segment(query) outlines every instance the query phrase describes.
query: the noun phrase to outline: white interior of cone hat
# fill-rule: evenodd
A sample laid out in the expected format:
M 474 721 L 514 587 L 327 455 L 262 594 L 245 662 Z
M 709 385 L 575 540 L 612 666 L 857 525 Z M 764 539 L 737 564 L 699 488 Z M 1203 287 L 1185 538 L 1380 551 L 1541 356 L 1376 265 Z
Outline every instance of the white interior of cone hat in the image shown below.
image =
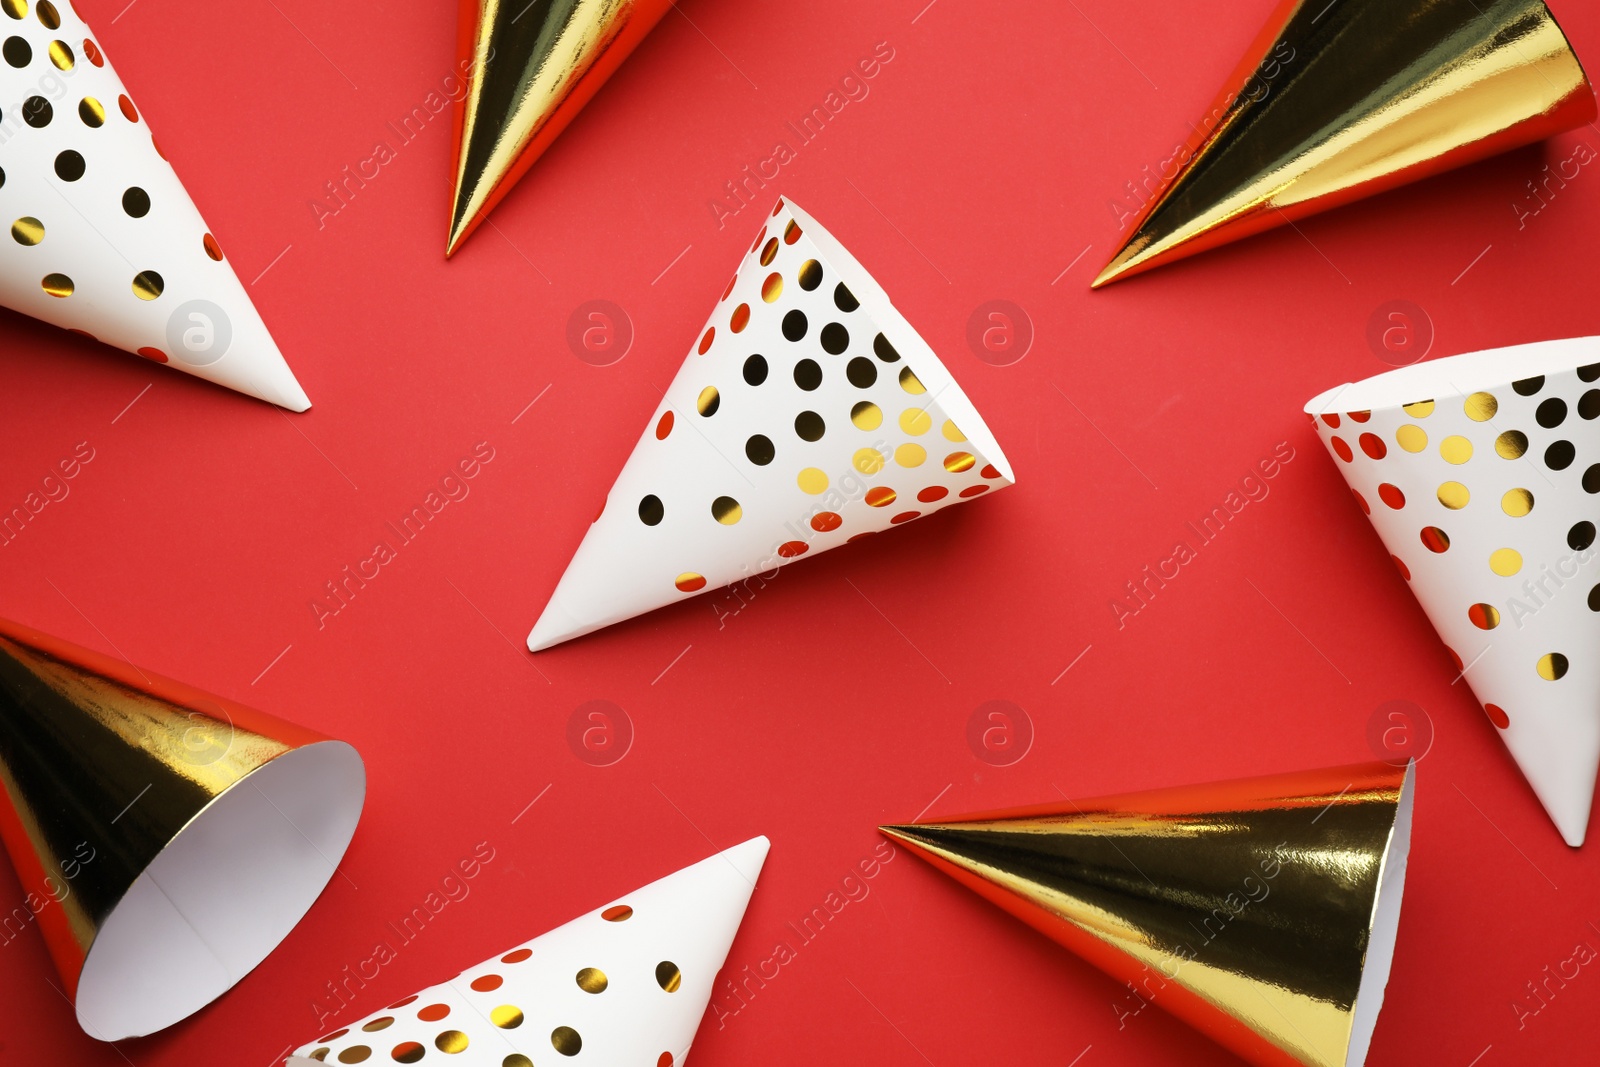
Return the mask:
M 1553 340 L 1479 351 L 1413 364 L 1355 383 L 1335 387 L 1310 400 L 1303 410 L 1314 416 L 1332 412 L 1379 410 L 1439 397 L 1493 389 L 1524 379 L 1556 373 L 1600 361 L 1600 336 Z
M 900 313 L 884 290 L 847 249 L 820 224 L 791 200 L 785 198 L 785 203 L 798 221 L 805 236 L 810 237 L 849 289 L 872 315 L 880 329 L 926 388 L 928 401 L 938 403 L 966 436 L 1003 475 L 1007 481 L 1014 481 L 1012 470 L 998 443 L 973 405 L 934 351 Z
M 1415 763 L 1408 763 L 1388 845 L 1381 862 L 1378 889 L 1373 908 L 1373 917 L 1363 971 L 1356 1000 L 1345 1067 L 1359 1067 L 1365 1062 L 1371 1039 L 1381 1008 L 1390 970 L 1399 921 L 1411 832 Z
M 297 924 L 331 878 L 353 835 L 365 796 L 365 772 L 357 751 L 344 742 L 326 741 L 295 749 L 268 762 L 217 797 L 189 822 L 137 879 L 100 926 L 82 967 L 76 999 L 77 1020 L 88 1034 L 107 1042 L 152 1033 L 187 1017 L 220 996 L 260 963 Z

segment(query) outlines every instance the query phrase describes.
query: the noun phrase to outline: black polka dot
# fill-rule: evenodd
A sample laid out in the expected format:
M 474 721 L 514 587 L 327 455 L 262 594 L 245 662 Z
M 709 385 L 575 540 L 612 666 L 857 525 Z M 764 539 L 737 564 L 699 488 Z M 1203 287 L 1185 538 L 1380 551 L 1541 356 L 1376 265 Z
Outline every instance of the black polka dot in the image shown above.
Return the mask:
M 822 329 L 820 336 L 821 345 L 826 352 L 833 355 L 838 355 L 844 352 L 849 344 L 849 335 L 847 330 L 841 323 L 830 323 Z
M 875 338 L 873 345 L 876 356 L 883 362 L 892 363 L 899 361 L 900 355 L 881 332 Z
M 1532 396 L 1539 392 L 1543 385 L 1545 380 L 1542 375 L 1529 378 L 1513 381 L 1513 388 L 1516 393 L 1523 396 Z
M 644 496 L 638 505 L 638 513 L 641 520 L 647 526 L 656 526 L 661 522 L 664 516 L 664 504 L 658 496 L 652 494 Z
M 1577 367 L 1577 374 L 1580 379 L 1585 382 L 1592 382 L 1600 377 L 1600 363 Z
M 849 361 L 846 371 L 847 377 L 851 384 L 859 388 L 868 388 L 875 384 L 877 377 L 876 365 L 870 360 L 864 357 L 855 357 Z
M 48 100 L 39 96 L 33 96 L 24 101 L 22 106 L 24 121 L 30 126 L 36 128 L 43 128 L 49 125 L 53 117 L 53 109 Z
M 0 168 L 0 188 L 3 188 L 5 183 L 5 174 L 3 168 Z
M 1582 478 L 1582 484 L 1585 491 L 1591 494 L 1600 493 L 1600 464 L 1593 464 L 1586 469 Z
M 775 456 L 775 450 L 773 442 L 766 435 L 757 434 L 751 436 L 746 443 L 745 450 L 747 458 L 754 464 L 764 466 L 772 462 Z
M 1592 389 L 1585 392 L 1580 398 L 1577 404 L 1578 413 L 1584 420 L 1591 420 L 1600 415 L 1600 389 Z
M 860 306 L 858 301 L 850 290 L 841 282 L 836 287 L 834 293 L 834 301 L 839 310 L 846 313 L 855 311 Z
M 13 67 L 19 68 L 26 67 L 32 60 L 32 49 L 27 40 L 19 36 L 11 36 L 5 40 L 4 44 L 0 48 L 6 62 Z
M 72 150 L 67 150 L 62 152 L 56 157 L 54 165 L 55 172 L 60 179 L 67 182 L 74 182 L 81 178 L 85 172 L 86 167 L 84 159 L 80 153 Z
M 1580 521 L 1572 526 L 1568 532 L 1567 539 L 1568 546 L 1575 551 L 1581 551 L 1588 548 L 1594 543 L 1596 534 L 1596 526 L 1590 521 Z
M 1600 584 L 1598 584 L 1590 590 L 1587 600 L 1588 605 L 1591 611 L 1600 612 Z
M 750 386 L 758 386 L 764 383 L 768 375 L 768 363 L 761 354 L 754 354 L 747 358 L 743 367 L 743 378 Z
M 1543 428 L 1553 428 L 1562 424 L 1567 414 L 1567 404 L 1558 397 L 1551 397 L 1540 403 L 1536 411 L 1536 419 Z
M 127 189 L 124 193 L 122 199 L 123 210 L 131 217 L 136 218 L 142 218 L 150 211 L 151 203 L 149 196 L 142 188 L 135 186 Z
M 820 415 L 812 411 L 804 411 L 796 417 L 794 424 L 796 434 L 802 439 L 809 442 L 814 442 L 821 439 L 825 432 L 825 423 Z
M 786 339 L 792 342 L 796 342 L 804 338 L 808 328 L 808 323 L 806 317 L 802 311 L 796 309 L 787 313 L 782 322 L 782 330 Z
M 807 291 L 812 291 L 818 288 L 822 280 L 823 274 L 820 264 L 815 260 L 808 260 L 801 267 L 798 277 L 800 287 Z
M 819 387 L 822 381 L 822 370 L 818 363 L 810 359 L 802 359 L 795 366 L 793 375 L 795 383 L 803 390 L 812 391 Z
M 1569 441 L 1559 440 L 1547 447 L 1544 454 L 1544 462 L 1551 470 L 1564 470 L 1572 463 L 1575 457 L 1575 448 Z

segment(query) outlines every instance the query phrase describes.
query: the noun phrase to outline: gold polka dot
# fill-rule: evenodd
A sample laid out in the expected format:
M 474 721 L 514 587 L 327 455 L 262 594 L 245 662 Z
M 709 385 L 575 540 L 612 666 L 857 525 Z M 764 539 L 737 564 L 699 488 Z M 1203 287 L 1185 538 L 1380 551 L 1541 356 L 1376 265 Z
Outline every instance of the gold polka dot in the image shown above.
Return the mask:
M 27 5 L 26 0 L 0 0 L 0 9 L 11 18 L 20 20 L 26 17 L 27 11 Z
M 1428 417 L 1433 412 L 1435 405 L 1434 401 L 1430 399 L 1403 405 L 1403 410 L 1412 417 L 1420 419 Z
M 720 404 L 720 394 L 714 386 L 707 386 L 702 390 L 697 399 L 697 411 L 703 416 L 709 416 L 715 413 Z
M 676 992 L 681 987 L 682 974 L 676 964 L 669 961 L 661 961 L 655 969 L 655 975 L 659 986 L 668 993 Z
M 132 283 L 132 290 L 139 299 L 146 301 L 152 301 L 161 296 L 164 290 L 164 280 L 159 273 L 152 271 L 143 271 L 136 275 Z
M 975 464 L 975 458 L 970 453 L 960 451 L 952 453 L 945 457 L 943 464 L 945 470 L 951 473 L 962 473 L 971 469 Z
M 762 297 L 764 302 L 771 303 L 776 301 L 781 296 L 783 289 L 783 280 L 781 274 L 774 272 L 765 279 L 762 289 Z
M 770 265 L 776 255 L 779 245 L 778 239 L 774 237 L 769 240 L 761 252 L 760 262 L 763 266 Z
M 967 440 L 966 436 L 962 432 L 952 420 L 946 420 L 942 428 L 942 435 L 948 440 L 955 443 L 960 443 Z
M 391 1052 L 391 1058 L 397 1062 L 405 1064 L 412 1064 L 420 1062 L 425 1057 L 425 1047 L 416 1041 L 406 1041 L 394 1047 Z
M 515 1053 L 505 1057 L 502 1063 L 502 1067 L 534 1067 L 533 1061 L 526 1056 L 519 1053 Z
M 821 282 L 822 270 L 820 263 L 814 259 L 805 261 L 799 270 L 798 279 L 802 288 L 808 291 L 816 289 Z
M 467 1050 L 469 1043 L 468 1038 L 463 1032 L 456 1030 L 448 1030 L 439 1034 L 435 1040 L 435 1045 L 439 1050 L 448 1054 L 457 1054 Z
M 73 51 L 66 43 L 59 40 L 51 41 L 48 52 L 51 61 L 58 69 L 63 71 L 70 70 L 75 65 L 75 57 Z
M 684 592 L 695 592 L 705 587 L 707 581 L 703 575 L 695 572 L 682 572 L 675 580 L 675 585 L 678 590 Z
M 327 1047 L 323 1047 L 315 1050 L 309 1054 L 308 1058 L 320 1062 L 325 1062 L 327 1056 L 332 1050 Z
M 576 1056 L 582 1049 L 582 1040 L 577 1031 L 570 1027 L 560 1026 L 551 1033 L 551 1042 L 556 1051 L 565 1056 Z M 771 242 L 776 245 L 776 238 Z
M 899 372 L 898 380 L 901 388 L 907 393 L 914 395 L 920 395 L 925 393 L 926 389 L 908 365 Z
M 1490 569 L 1499 576 L 1512 576 L 1519 572 L 1522 566 L 1522 558 L 1519 552 L 1510 548 L 1499 548 L 1490 555 Z
M 919 436 L 931 429 L 932 421 L 926 410 L 918 408 L 908 408 L 903 411 L 899 418 L 899 427 L 906 433 L 912 436 Z
M 41 221 L 33 217 L 23 217 L 16 220 L 11 227 L 11 235 L 17 243 L 26 246 L 36 246 L 44 239 L 45 230 Z
M 1479 391 L 1474 393 L 1467 397 L 1464 403 L 1464 411 L 1468 418 L 1476 422 L 1485 422 L 1492 418 L 1498 410 L 1498 401 L 1491 393 Z
M 742 507 L 734 498 L 726 496 L 720 496 L 713 501 L 711 509 L 713 517 L 721 524 L 730 526 L 738 523 L 742 517 Z
M 349 1064 L 363 1063 L 371 1056 L 371 1049 L 364 1045 L 357 1045 L 345 1049 L 339 1053 L 337 1058 L 340 1063 Z
M 864 448 L 855 452 L 851 462 L 854 468 L 864 474 L 872 475 L 881 471 L 886 464 L 886 460 L 882 453 L 874 448 Z
M 97 128 L 103 125 L 105 118 L 105 111 L 103 106 L 95 97 L 84 97 L 79 106 L 79 115 L 84 124 L 92 128 Z
M 1500 614 L 1495 606 L 1485 603 L 1478 603 L 1471 606 L 1468 611 L 1469 619 L 1475 627 L 1484 630 L 1491 630 L 1497 627 L 1500 621 Z
M 869 401 L 862 401 L 853 406 L 851 412 L 851 421 L 857 428 L 868 431 L 876 429 L 882 424 L 882 411 L 876 404 Z
M 1540 677 L 1546 680 L 1560 680 L 1567 672 L 1569 666 L 1567 657 L 1560 653 L 1549 653 L 1542 656 L 1537 663 L 1537 670 Z
M 1512 430 L 1501 433 L 1496 439 L 1495 446 L 1496 453 L 1501 457 L 1507 459 L 1517 459 L 1524 455 L 1528 446 L 1528 441 L 1526 435 L 1520 431 Z
M 60 16 L 54 4 L 48 0 L 40 0 L 36 5 L 36 14 L 40 22 L 48 29 L 54 30 L 60 28 Z
M 1534 500 L 1532 493 L 1525 488 L 1517 488 L 1508 491 L 1503 495 L 1501 503 L 1502 510 L 1511 517 L 1523 517 L 1530 513 L 1533 508 Z
M 1413 424 L 1405 424 L 1398 428 L 1395 435 L 1397 443 L 1406 451 L 1412 453 L 1418 453 L 1425 449 L 1427 444 L 1427 435 L 1420 427 Z
M 1452 510 L 1460 510 L 1468 504 L 1470 497 L 1470 493 L 1466 486 L 1459 482 L 1453 481 L 1448 481 L 1443 483 L 1438 487 L 1437 496 L 1442 505 Z
M 1450 435 L 1443 440 L 1440 447 L 1440 454 L 1447 462 L 1457 465 L 1464 464 L 1471 458 L 1473 450 L 1470 441 L 1465 437 L 1458 435 Z
M 811 495 L 818 495 L 826 491 L 829 485 L 829 480 L 827 476 L 822 470 L 813 467 L 804 469 L 799 473 L 797 480 L 798 485 L 801 490 Z
M 523 1012 L 517 1007 L 510 1005 L 500 1005 L 490 1011 L 490 1020 L 495 1026 L 504 1029 L 513 1029 L 519 1027 L 524 1021 Z
M 366 1032 L 376 1032 L 385 1029 L 393 1024 L 395 1020 L 392 1016 L 385 1016 L 369 1021 L 360 1028 Z
M 75 290 L 75 286 L 71 278 L 61 273 L 50 273 L 43 278 L 41 284 L 45 292 L 54 297 L 61 298 L 71 297 Z
M 577 972 L 576 982 L 580 989 L 591 994 L 598 994 L 604 992 L 608 986 L 608 979 L 604 972 L 597 968 L 587 967 Z
M 926 450 L 921 446 L 914 443 L 908 443 L 900 446 L 895 450 L 894 459 L 900 465 L 906 467 L 915 467 L 921 465 L 927 458 Z

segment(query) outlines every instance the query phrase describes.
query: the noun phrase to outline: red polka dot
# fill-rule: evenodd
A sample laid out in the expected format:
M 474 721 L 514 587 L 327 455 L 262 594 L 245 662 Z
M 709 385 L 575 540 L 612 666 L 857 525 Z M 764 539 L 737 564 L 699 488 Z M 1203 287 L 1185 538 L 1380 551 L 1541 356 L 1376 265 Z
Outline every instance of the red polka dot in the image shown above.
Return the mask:
M 750 316 L 750 309 L 748 303 L 741 303 L 734 311 L 730 320 L 730 328 L 734 334 L 742 332 L 748 324 Z
M 1341 423 L 1340 416 L 1336 413 L 1329 413 L 1321 416 L 1324 422 L 1329 428 L 1338 428 Z
M 791 220 L 786 227 L 783 238 L 785 244 L 792 245 L 801 237 L 802 231 L 797 222 Z
M 772 212 L 772 216 L 774 217 L 780 213 L 784 206 L 784 200 L 780 197 L 775 206 Z
M 152 135 L 152 145 L 160 157 L 164 160 L 167 158 L 154 137 Z
M 1382 459 L 1386 456 L 1387 447 L 1381 438 L 1369 432 L 1363 432 L 1359 438 L 1359 444 L 1362 450 L 1366 455 L 1375 460 Z
M 1448 535 L 1437 527 L 1429 526 L 1423 528 L 1420 533 L 1421 542 L 1433 553 L 1444 553 L 1449 547 L 1450 543 Z
M 1364 410 L 1347 413 L 1347 417 L 1353 421 L 1359 423 L 1365 423 L 1370 419 L 1371 414 L 1370 410 Z
M 671 1052 L 663 1052 L 658 1059 L 657 1063 L 657 1067 L 673 1067 L 674 1061 Z
M 998 479 L 1002 475 L 994 465 L 990 464 L 984 467 L 979 474 L 986 479 Z
M 349 1032 L 348 1028 L 342 1029 L 318 1039 L 319 1043 L 324 1043 L 333 1041 L 345 1035 Z
M 206 233 L 203 238 L 203 246 L 208 257 L 218 262 L 222 261 L 224 257 L 219 245 L 211 233 Z
M 655 428 L 655 435 L 658 440 L 665 440 L 672 430 L 674 423 L 674 414 L 670 409 L 662 414 Z
M 165 353 L 158 349 L 153 347 L 144 347 L 137 350 L 137 354 L 143 357 L 156 362 L 165 364 L 169 361 L 168 357 Z
M 1370 506 L 1363 495 L 1352 487 L 1351 493 L 1363 512 L 1365 514 L 1370 516 L 1371 512 Z
M 750 248 L 751 253 L 755 252 L 766 238 L 767 231 L 764 225 L 762 229 Z
M 695 592 L 704 588 L 707 584 L 705 577 L 697 574 L 686 574 L 675 580 L 676 589 L 683 592 Z
M 1490 720 L 1497 728 L 1503 730 L 1509 727 L 1509 719 L 1503 709 L 1492 703 L 1485 703 L 1484 709 Z
M 425 1048 L 420 1043 L 413 1041 L 406 1041 L 395 1046 L 390 1055 L 396 1062 L 405 1063 L 414 1063 L 420 1061 L 425 1053 Z
M 1452 662 L 1458 671 L 1464 671 L 1465 667 L 1462 659 L 1453 649 L 1446 646 L 1446 650 L 1449 655 Z
M 738 280 L 738 275 L 737 273 L 731 278 L 721 299 L 725 300 L 730 295 Z
M 898 525 L 915 519 L 920 517 L 921 513 L 916 511 L 900 513 L 891 518 L 891 524 Z
M 809 547 L 805 542 L 796 540 L 783 543 L 778 548 L 779 557 L 792 558 L 802 555 L 808 551 Z
M 1353 453 L 1349 445 L 1340 437 L 1335 435 L 1330 438 L 1330 445 L 1332 449 L 1339 458 L 1347 463 L 1353 461 Z
M 494 974 L 487 974 L 473 980 L 470 987 L 474 990 L 480 992 L 491 992 L 499 988 L 503 983 L 502 977 Z
M 88 332 L 77 328 L 68 328 L 66 332 L 73 334 L 89 339 L 96 342 L 98 339 Z
M 920 491 L 917 496 L 918 500 L 925 503 L 931 503 L 942 499 L 949 494 L 949 490 L 942 486 L 930 486 Z
M 95 43 L 90 39 L 86 38 L 83 42 L 83 48 L 86 58 L 96 67 L 102 67 L 104 64 L 104 57 Z
M 408 1005 L 414 1002 L 418 999 L 418 995 L 412 995 L 394 1003 L 388 1006 L 388 1010 L 394 1010 Z
M 703 355 L 707 353 L 713 342 L 714 338 L 714 326 L 707 329 L 700 342 L 698 348 L 698 353 Z
M 450 1013 L 450 1009 L 446 1004 L 436 1003 L 420 1009 L 417 1013 L 417 1018 L 426 1022 L 434 1022 L 446 1018 Z
M 812 517 L 810 523 L 813 529 L 819 532 L 829 532 L 838 528 L 842 525 L 842 518 L 836 513 L 824 511 Z
M 1395 485 L 1386 482 L 1379 485 L 1379 495 L 1383 502 L 1392 509 L 1398 510 L 1403 508 L 1405 504 L 1405 498 L 1403 492 Z
M 501 963 L 512 964 L 520 963 L 532 957 L 532 950 L 527 948 L 522 948 L 509 953 L 501 958 Z M 604 912 L 602 918 L 606 917 Z
M 867 531 L 852 536 L 847 539 L 846 543 L 853 543 L 872 536 L 877 532 L 875 531 Z
M 969 487 L 963 490 L 958 494 L 960 498 L 969 499 L 983 494 L 989 491 L 989 486 L 980 484 Z
M 1391 558 L 1404 579 L 1409 582 L 1412 576 L 1406 564 L 1397 555 L 1392 555 Z
M 894 502 L 897 497 L 896 492 L 891 488 L 884 486 L 879 486 L 869 490 L 865 497 L 865 501 L 869 506 L 878 507 L 884 507 Z
M 131 122 L 138 122 L 138 113 L 131 99 L 125 94 L 121 94 L 118 101 L 120 110 L 126 119 Z
M 632 906 L 621 904 L 606 908 L 601 914 L 602 919 L 609 922 L 618 922 L 625 921 L 633 916 Z

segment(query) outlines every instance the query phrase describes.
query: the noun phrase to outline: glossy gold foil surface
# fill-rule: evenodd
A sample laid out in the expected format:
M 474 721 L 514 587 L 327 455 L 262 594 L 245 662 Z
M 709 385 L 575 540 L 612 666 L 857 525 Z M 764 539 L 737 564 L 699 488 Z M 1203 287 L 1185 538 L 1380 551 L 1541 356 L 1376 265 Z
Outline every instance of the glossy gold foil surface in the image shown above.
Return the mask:
M 1400 812 L 1410 769 L 1379 763 L 1079 801 L 923 824 L 882 827 L 885 834 L 1126 984 L 1111 1006 L 1126 1020 L 1152 1004 L 1175 1013 L 1259 1067 L 1346 1067 L 1385 862 L 1403 864 L 1406 840 L 1390 841 L 1409 832 L 1409 804 Z
M 1095 287 L 1302 217 L 1581 126 L 1597 117 L 1593 90 L 1571 46 L 1541 0 L 1286 0 L 1254 42 L 1224 91 L 1161 170 L 1174 172 L 1152 192 L 1130 184 L 1128 193 L 1143 203 L 1118 251 L 1093 283 Z

